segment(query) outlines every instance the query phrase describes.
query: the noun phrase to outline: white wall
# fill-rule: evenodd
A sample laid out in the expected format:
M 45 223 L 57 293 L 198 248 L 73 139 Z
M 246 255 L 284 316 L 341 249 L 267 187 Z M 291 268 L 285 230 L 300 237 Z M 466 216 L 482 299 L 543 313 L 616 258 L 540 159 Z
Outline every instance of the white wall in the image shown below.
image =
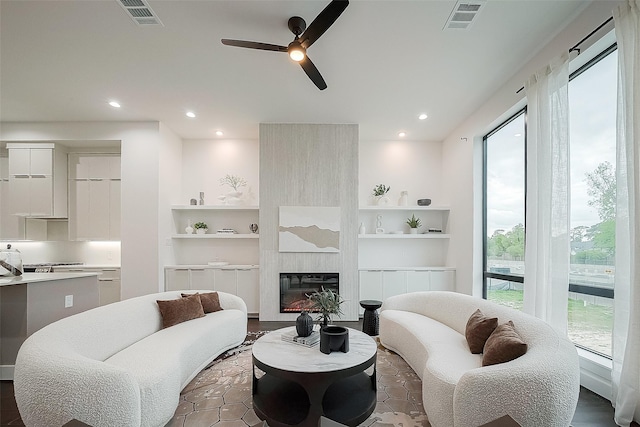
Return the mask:
M 449 249 L 449 259 L 457 268 L 457 291 L 473 295 L 480 296 L 482 291 L 482 200 L 482 164 L 481 151 L 482 137 L 524 105 L 524 91 L 516 93 L 523 85 L 528 76 L 574 45 L 611 16 L 611 11 L 620 2 L 614 1 L 599 1 L 591 4 L 545 46 L 538 53 L 532 52 L 532 59 L 516 72 L 512 78 L 495 91 L 494 96 L 488 100 L 450 135 L 444 141 L 442 158 L 443 178 L 442 192 L 451 206 L 450 226 L 452 231 L 452 237 Z M 581 48 L 589 47 L 586 43 Z
M 159 155 L 158 186 L 159 193 L 158 206 L 158 263 L 157 268 L 159 280 L 158 291 L 164 291 L 164 266 L 174 264 L 175 260 L 170 236 L 174 233 L 173 219 L 171 205 L 181 203 L 181 180 L 183 163 L 182 158 L 182 140 L 165 125 L 160 123 Z
M 162 143 L 158 122 L 74 122 L 18 123 L 2 122 L 0 130 L 0 139 L 4 141 L 121 141 L 121 173 L 122 185 L 121 251 L 122 295 L 123 299 L 155 292 L 160 288 L 162 278 L 159 274 L 158 234 L 159 196 L 159 155 Z M 177 174 L 174 179 L 179 180 L 181 175 Z
M 382 184 L 392 187 L 387 195 L 390 199 L 390 205 L 397 205 L 401 190 L 407 190 L 409 195 L 409 205 L 416 205 L 419 198 L 432 198 L 432 205 L 443 205 L 442 190 L 442 142 L 435 142 L 396 140 L 387 141 L 359 141 L 359 185 L 358 192 L 359 206 L 372 205 L 372 192 L 375 185 Z
M 177 203 L 188 205 L 191 198 L 199 199 L 199 194 L 202 190 L 205 194 L 205 204 L 209 205 L 222 204 L 218 198 L 232 190 L 227 186 L 221 186 L 219 180 L 227 175 L 237 175 L 246 180 L 247 184 L 243 191 L 247 204 L 259 206 L 259 140 L 239 140 L 221 139 L 219 140 L 183 140 L 183 159 L 181 200 Z

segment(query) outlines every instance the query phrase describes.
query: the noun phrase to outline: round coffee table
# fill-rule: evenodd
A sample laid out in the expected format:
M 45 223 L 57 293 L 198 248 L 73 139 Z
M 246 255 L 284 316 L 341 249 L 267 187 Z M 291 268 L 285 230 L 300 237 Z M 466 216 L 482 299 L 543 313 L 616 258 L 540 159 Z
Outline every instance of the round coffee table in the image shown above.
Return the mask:
M 259 418 L 267 421 L 270 427 L 317 427 L 321 416 L 325 417 L 348 426 L 356 426 L 368 418 L 375 408 L 377 387 L 375 366 L 377 345 L 371 337 L 359 331 L 349 328 L 349 353 L 335 352 L 327 354 L 320 353 L 319 346 L 307 347 L 282 340 L 281 334 L 296 329 L 291 327 L 271 332 L 258 339 L 253 346 L 253 408 Z M 259 379 L 256 375 L 256 367 L 265 373 Z M 373 365 L 373 371 L 371 376 L 364 371 Z

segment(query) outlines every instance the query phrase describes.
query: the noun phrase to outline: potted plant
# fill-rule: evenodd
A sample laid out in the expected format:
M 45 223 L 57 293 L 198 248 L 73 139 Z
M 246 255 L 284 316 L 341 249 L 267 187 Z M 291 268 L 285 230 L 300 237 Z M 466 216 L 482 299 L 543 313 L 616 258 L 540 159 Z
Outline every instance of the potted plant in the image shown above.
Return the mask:
M 323 328 L 327 326 L 331 320 L 331 315 L 336 315 L 339 317 L 343 314 L 341 306 L 344 302 L 344 299 L 338 294 L 329 289 L 325 289 L 322 287 L 320 291 L 316 290 L 310 295 L 306 295 L 311 302 L 311 309 L 319 311 L 319 314 L 317 320 L 322 323 Z
M 414 214 L 412 214 L 412 217 L 407 219 L 406 223 L 409 225 L 410 229 L 410 234 L 417 234 L 418 229 L 421 225 L 421 220 L 420 218 L 416 218 Z
M 389 202 L 389 198 L 385 195 L 389 192 L 390 188 L 383 184 L 379 184 L 374 187 L 373 191 L 373 195 L 378 205 L 387 205 Z
M 196 222 L 193 227 L 196 231 L 197 234 L 204 234 L 207 232 L 208 228 L 207 224 L 204 222 Z

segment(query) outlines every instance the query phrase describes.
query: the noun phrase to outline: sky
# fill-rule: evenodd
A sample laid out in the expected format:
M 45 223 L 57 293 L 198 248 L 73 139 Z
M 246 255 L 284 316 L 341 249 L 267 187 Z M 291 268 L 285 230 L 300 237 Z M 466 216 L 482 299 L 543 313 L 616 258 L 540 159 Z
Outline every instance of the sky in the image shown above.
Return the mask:
M 615 166 L 616 83 L 617 76 L 617 53 L 615 51 L 569 82 L 570 134 L 571 228 L 582 225 L 590 226 L 600 222 L 596 209 L 588 206 L 589 197 L 587 190 L 586 173 L 593 172 L 600 163 L 608 161 Z M 488 160 L 487 173 L 487 233 L 490 237 L 497 229 L 508 231 L 515 225 L 524 221 L 524 117 L 520 116 L 488 138 L 487 156 Z

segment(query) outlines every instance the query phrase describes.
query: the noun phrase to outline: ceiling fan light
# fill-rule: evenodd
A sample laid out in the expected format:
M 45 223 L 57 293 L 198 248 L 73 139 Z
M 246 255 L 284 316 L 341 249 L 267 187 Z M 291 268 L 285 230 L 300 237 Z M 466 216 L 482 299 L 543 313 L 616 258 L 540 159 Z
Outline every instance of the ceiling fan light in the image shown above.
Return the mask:
M 301 61 L 305 58 L 306 54 L 305 50 L 300 43 L 296 40 L 292 42 L 291 42 L 288 47 L 288 53 L 291 59 L 297 62 Z

